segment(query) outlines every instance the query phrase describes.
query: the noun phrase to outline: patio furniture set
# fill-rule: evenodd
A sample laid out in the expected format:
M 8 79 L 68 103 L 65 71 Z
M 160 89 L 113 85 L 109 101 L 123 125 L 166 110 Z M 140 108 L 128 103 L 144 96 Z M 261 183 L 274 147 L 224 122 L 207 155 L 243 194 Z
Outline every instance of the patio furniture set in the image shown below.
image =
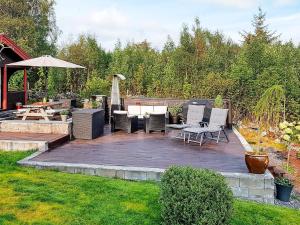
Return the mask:
M 207 139 L 211 139 L 217 142 L 225 140 L 227 143 L 229 140 L 225 130 L 228 113 L 228 109 L 212 108 L 211 110 L 209 122 L 203 122 L 205 107 L 205 105 L 188 105 L 186 121 L 183 121 L 182 124 L 169 124 L 169 113 L 166 106 L 152 106 L 128 105 L 128 111 L 115 110 L 112 115 L 111 124 L 111 128 L 112 132 L 119 130 L 123 130 L 129 133 L 135 132 L 142 127 L 147 134 L 153 131 L 161 131 L 165 132 L 169 129 L 178 130 L 179 132 L 176 138 L 182 139 L 183 141 L 188 143 L 192 142 L 199 143 L 201 147 Z
M 113 132 L 117 130 L 123 130 L 129 133 L 136 132 L 139 128 L 143 128 L 146 133 L 149 133 L 153 131 L 166 131 L 166 125 L 168 122 L 168 115 L 167 106 L 148 106 L 132 105 L 128 105 L 128 111 L 114 110 L 111 120 L 111 131 Z
M 211 109 L 210 117 L 209 122 L 203 122 L 204 113 L 205 107 L 204 105 L 188 105 L 187 120 L 181 124 L 171 124 L 166 126 L 171 129 L 176 129 L 180 130 L 179 135 L 175 137 L 181 139 L 188 143 L 193 142 L 198 143 L 202 145 L 206 139 L 216 140 L 217 144 L 221 140 L 225 139 L 228 143 L 229 141 L 228 137 L 225 131 L 227 117 L 228 115 L 228 109 L 214 108 Z

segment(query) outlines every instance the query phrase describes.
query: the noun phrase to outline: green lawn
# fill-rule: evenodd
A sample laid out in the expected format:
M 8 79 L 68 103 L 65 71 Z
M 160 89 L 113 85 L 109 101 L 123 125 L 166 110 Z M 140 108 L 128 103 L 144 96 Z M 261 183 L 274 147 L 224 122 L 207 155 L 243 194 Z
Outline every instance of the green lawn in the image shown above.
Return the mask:
M 97 177 L 70 174 L 66 174 L 54 171 L 42 171 L 29 168 L 23 168 L 16 165 L 17 160 L 26 157 L 29 153 L 6 153 L 0 152 L 0 224 L 115 224 L 121 225 L 126 224 L 160 224 L 160 211 L 158 202 L 159 192 L 159 187 L 157 183 L 141 182 L 133 182 Z M 300 211 L 278 207 L 237 200 L 234 206 L 235 210 L 234 215 L 232 220 L 232 224 L 291 224 L 300 224 Z

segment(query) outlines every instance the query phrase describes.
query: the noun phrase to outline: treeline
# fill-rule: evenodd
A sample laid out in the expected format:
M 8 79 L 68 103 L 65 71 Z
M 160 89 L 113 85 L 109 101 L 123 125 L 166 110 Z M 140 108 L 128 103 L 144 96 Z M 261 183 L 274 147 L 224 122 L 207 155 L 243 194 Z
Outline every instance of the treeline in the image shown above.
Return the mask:
M 48 88 L 50 96 L 55 96 L 62 93 L 74 93 L 86 98 L 92 94 L 109 94 L 112 74 L 121 73 L 126 76 L 126 81 L 121 83 L 121 90 L 124 95 L 158 97 L 189 98 L 214 98 L 219 94 L 232 100 L 236 118 L 241 118 L 246 115 L 252 114 L 257 103 L 265 90 L 275 85 L 283 85 L 286 97 L 285 106 L 287 110 L 287 116 L 293 119 L 300 116 L 300 47 L 295 45 L 291 42 L 284 43 L 276 33 L 271 32 L 265 24 L 265 14 L 259 9 L 258 14 L 254 16 L 253 22 L 254 32 L 242 32 L 243 42 L 238 44 L 225 37 L 221 32 L 212 32 L 201 27 L 199 19 L 195 19 L 194 25 L 190 27 L 184 25 L 180 33 L 179 43 L 175 43 L 169 36 L 162 50 L 154 49 L 149 42 L 145 41 L 140 43 L 129 43 L 125 44 L 117 42 L 113 51 L 105 51 L 92 35 L 82 35 L 75 41 L 64 46 L 60 49 L 55 49 L 58 57 L 85 66 L 87 70 L 51 70 L 48 79 Z M 43 71 L 39 71 L 38 75 L 32 76 L 37 78 L 30 81 L 31 89 L 37 91 L 44 90 L 46 84 Z M 54 37 L 57 31 L 53 18 L 54 12 L 50 4 L 46 16 L 50 28 L 48 34 Z M 18 78 L 12 77 L 11 86 L 18 86 Z M 53 44 L 48 38 L 44 48 Z M 44 53 L 44 51 L 34 50 L 38 53 Z M 14 34 L 10 34 L 13 39 Z
M 168 97 L 189 99 L 194 98 L 214 98 L 219 94 L 225 98 L 232 99 L 236 118 L 241 118 L 246 115 L 252 114 L 255 107 L 265 90 L 275 85 L 282 85 L 285 91 L 287 116 L 292 119 L 299 118 L 300 114 L 300 46 L 295 46 L 292 42 L 282 43 L 278 35 L 268 30 L 268 26 L 265 25 L 265 14 L 260 10 L 253 20 L 254 32 L 242 33 L 243 42 L 239 45 L 224 37 L 223 33 L 210 31 L 201 27 L 197 18 L 192 28 L 184 25 L 181 31 L 179 43 L 175 44 L 171 37 L 168 37 L 163 49 L 159 51 L 151 47 L 150 43 L 146 41 L 139 43 L 127 43 L 124 47 L 119 41 L 112 52 L 105 52 L 92 36 L 81 36 L 78 41 L 67 46 L 60 50 L 59 57 L 87 66 L 87 71 L 69 71 L 63 74 L 54 73 L 66 82 L 61 82 L 65 88 L 57 89 L 60 85 L 55 85 L 57 92 L 66 91 L 73 91 L 87 97 L 91 94 L 109 94 L 111 74 L 120 73 L 126 75 L 126 81 L 122 82 L 121 89 L 124 95 L 158 97 Z

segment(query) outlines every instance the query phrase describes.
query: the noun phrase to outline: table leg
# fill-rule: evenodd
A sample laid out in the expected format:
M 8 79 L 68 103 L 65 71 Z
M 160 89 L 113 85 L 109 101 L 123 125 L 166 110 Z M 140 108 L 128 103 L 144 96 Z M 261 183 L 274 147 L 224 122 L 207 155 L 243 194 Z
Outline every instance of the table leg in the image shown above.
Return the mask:
M 22 118 L 22 120 L 26 120 L 28 115 L 30 114 L 31 109 L 30 108 L 26 109 L 26 110 Z
M 42 108 L 40 108 L 40 112 L 45 121 L 49 121 L 48 115 L 47 115 L 46 111 Z

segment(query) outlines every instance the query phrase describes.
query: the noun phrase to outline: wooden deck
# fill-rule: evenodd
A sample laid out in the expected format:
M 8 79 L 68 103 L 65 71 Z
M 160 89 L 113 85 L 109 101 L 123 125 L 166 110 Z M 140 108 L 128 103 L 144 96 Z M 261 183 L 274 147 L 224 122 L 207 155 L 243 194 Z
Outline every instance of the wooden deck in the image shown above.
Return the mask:
M 61 134 L 54 134 L 34 133 L 26 133 L 6 132 L 0 132 L 0 143 L 2 139 L 3 140 L 8 141 L 6 140 L 13 141 L 44 141 L 48 143 L 49 150 L 50 149 L 51 149 L 59 146 L 69 141 L 70 139 L 69 135 Z
M 0 132 L 0 140 L 14 140 L 39 141 L 46 141 L 51 142 L 63 137 L 67 136 L 66 135 L 58 134 L 52 134 L 34 133 L 25 133 L 7 132 Z
M 156 133 L 146 134 L 142 131 L 130 134 L 121 131 L 111 134 L 108 127 L 106 127 L 105 135 L 99 138 L 92 140 L 74 140 L 64 145 L 42 154 L 32 159 L 33 161 L 50 162 L 88 164 L 117 166 L 159 168 L 163 169 L 173 165 L 178 165 L 191 166 L 201 168 L 207 168 L 223 172 L 234 172 L 247 173 L 247 169 L 244 160 L 244 149 L 237 137 L 232 131 L 228 131 L 230 142 L 228 143 L 221 142 L 218 144 L 215 142 L 207 142 L 201 147 L 197 144 L 185 144 L 182 140 L 174 139 L 174 133 L 165 134 L 161 133 Z

